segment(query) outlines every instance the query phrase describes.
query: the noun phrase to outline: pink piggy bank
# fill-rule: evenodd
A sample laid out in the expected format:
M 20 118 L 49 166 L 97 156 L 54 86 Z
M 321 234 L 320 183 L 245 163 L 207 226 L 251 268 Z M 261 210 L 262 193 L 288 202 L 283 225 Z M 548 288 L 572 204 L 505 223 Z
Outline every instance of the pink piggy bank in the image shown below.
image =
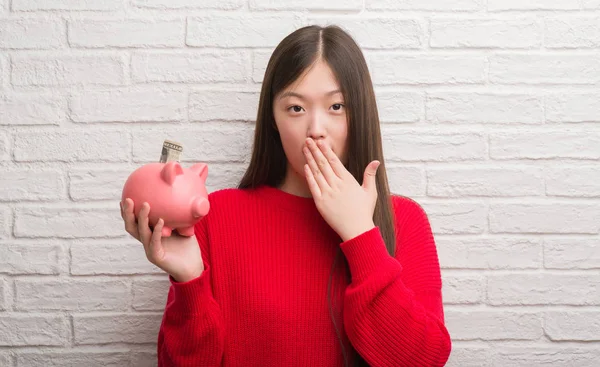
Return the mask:
M 162 218 L 164 222 L 162 237 L 169 237 L 174 229 L 182 236 L 194 236 L 194 225 L 209 212 L 210 207 L 205 183 L 208 172 L 208 166 L 204 163 L 199 163 L 187 168 L 182 168 L 178 162 L 173 161 L 166 163 L 150 163 L 139 168 L 130 175 L 123 188 L 122 199 L 131 198 L 134 203 L 134 212 L 137 219 L 143 202 L 148 202 L 150 206 L 149 225 L 154 226 L 158 223 L 158 219 Z

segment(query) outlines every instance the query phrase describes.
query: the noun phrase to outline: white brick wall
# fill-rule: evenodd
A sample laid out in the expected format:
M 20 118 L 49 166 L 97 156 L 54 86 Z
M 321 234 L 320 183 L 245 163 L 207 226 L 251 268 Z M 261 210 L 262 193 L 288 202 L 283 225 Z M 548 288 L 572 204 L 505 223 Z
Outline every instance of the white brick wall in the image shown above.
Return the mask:
M 384 138 L 384 147 L 392 191 L 415 198 L 428 212 L 436 236 L 443 276 L 446 317 L 454 345 L 448 366 L 571 366 L 597 367 L 600 356 L 600 23 L 600 0 L 318 0 L 85 0 L 0 0 L 0 366 L 155 366 L 155 342 L 169 282 L 161 271 L 147 261 L 140 244 L 125 234 L 117 207 L 123 182 L 133 169 L 158 159 L 164 138 L 184 143 L 183 163 L 209 162 L 209 191 L 236 185 L 247 164 L 262 77 L 272 49 L 287 34 L 305 24 L 338 23 L 352 33 L 365 52 L 375 84 Z

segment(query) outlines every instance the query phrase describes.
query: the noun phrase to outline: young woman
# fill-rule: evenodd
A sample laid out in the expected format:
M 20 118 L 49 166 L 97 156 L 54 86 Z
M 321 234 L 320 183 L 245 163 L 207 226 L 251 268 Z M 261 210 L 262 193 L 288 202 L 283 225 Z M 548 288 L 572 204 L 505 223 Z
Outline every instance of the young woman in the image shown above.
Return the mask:
M 408 198 L 390 194 L 386 175 L 375 95 L 364 56 L 355 41 L 339 27 L 306 26 L 292 33 L 279 44 L 269 61 L 262 85 L 251 162 L 238 187 L 216 191 L 209 195 L 210 211 L 195 227 L 195 237 L 172 236 L 161 238 L 162 220 L 153 229 L 148 226 L 149 205 L 145 202 L 136 220 L 131 198 L 121 204 L 126 231 L 143 243 L 148 259 L 169 274 L 171 285 L 158 338 L 158 366 L 444 366 L 450 354 L 451 340 L 444 323 L 440 271 L 436 249 L 428 218 L 420 206 Z

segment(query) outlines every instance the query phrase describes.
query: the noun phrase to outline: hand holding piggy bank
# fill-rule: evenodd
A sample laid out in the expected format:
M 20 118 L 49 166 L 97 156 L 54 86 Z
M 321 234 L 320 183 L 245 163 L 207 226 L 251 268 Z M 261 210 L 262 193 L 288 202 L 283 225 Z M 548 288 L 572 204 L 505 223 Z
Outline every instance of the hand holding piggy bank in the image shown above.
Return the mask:
M 151 210 L 148 217 L 149 226 L 155 226 L 161 217 L 164 222 L 162 233 L 162 237 L 169 237 L 174 229 L 182 236 L 194 236 L 194 225 L 209 212 L 210 207 L 205 183 L 208 172 L 208 166 L 204 163 L 195 164 L 188 169 L 182 167 L 177 161 L 165 163 L 152 163 L 144 165 L 133 172 L 126 181 L 122 194 L 122 202 L 127 198 L 132 199 L 134 204 L 133 212 L 137 218 L 144 202 L 149 203 Z

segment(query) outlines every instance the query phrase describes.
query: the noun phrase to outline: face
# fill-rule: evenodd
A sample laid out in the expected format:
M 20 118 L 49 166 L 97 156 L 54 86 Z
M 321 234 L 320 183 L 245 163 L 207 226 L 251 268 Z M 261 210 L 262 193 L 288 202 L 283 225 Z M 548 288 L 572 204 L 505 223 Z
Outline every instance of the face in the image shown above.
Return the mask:
M 302 150 L 308 137 L 316 141 L 321 140 L 332 149 L 345 165 L 348 128 L 345 105 L 343 96 L 339 90 L 339 86 L 329 66 L 324 61 L 319 61 L 302 75 L 297 80 L 276 96 L 273 102 L 273 110 L 276 124 L 288 162 L 288 167 L 285 181 L 283 186 L 291 186 L 302 187 L 299 194 L 306 193 L 307 189 L 304 171 L 304 166 L 307 162 Z M 295 179 L 299 182 L 289 182 Z

